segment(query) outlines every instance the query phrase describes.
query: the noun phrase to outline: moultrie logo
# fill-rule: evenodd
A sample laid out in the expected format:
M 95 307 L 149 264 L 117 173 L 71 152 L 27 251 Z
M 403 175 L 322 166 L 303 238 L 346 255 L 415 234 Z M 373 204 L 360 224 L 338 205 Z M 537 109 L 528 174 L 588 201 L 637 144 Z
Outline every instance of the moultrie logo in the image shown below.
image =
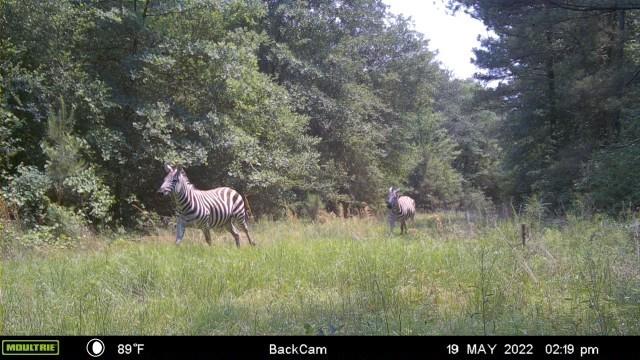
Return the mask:
M 59 340 L 2 340 L 2 356 L 17 355 L 59 355 Z

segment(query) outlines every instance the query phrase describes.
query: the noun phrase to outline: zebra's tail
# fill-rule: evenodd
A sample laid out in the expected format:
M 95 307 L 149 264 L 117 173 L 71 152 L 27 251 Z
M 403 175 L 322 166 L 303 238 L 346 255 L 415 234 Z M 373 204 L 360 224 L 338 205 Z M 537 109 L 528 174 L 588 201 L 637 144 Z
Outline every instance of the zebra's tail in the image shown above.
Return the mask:
M 245 211 L 244 212 L 244 216 L 245 222 L 247 222 L 248 224 L 249 219 L 254 217 L 251 209 L 249 203 L 248 198 L 246 195 L 240 194 L 243 200 L 245 206 L 244 207 Z

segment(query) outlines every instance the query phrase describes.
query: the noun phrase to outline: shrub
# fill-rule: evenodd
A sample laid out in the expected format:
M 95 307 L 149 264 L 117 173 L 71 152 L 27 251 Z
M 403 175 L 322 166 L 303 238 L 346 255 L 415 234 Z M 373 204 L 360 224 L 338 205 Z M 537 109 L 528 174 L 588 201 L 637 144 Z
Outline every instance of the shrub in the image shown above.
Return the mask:
M 407 195 L 412 195 L 418 204 L 430 209 L 449 208 L 459 206 L 462 193 L 462 186 L 463 178 L 448 162 L 435 156 L 418 166 L 410 178 L 410 184 L 413 188 L 413 193 Z
M 111 194 L 109 189 L 97 175 L 93 166 L 83 170 L 78 173 L 68 177 L 64 180 L 64 184 L 77 199 L 76 200 L 79 205 L 81 210 L 88 221 L 96 225 L 108 223 L 111 219 L 110 207 L 115 203 L 115 199 Z
M 549 204 L 543 202 L 542 198 L 538 194 L 534 194 L 527 198 L 524 204 L 524 216 L 537 223 L 540 224 L 547 214 Z
M 73 128 L 75 123 L 73 105 L 68 115 L 63 99 L 60 99 L 60 106 L 58 112 L 49 114 L 47 126 L 47 136 L 41 145 L 47 159 L 45 171 L 51 182 L 55 191 L 56 201 L 61 204 L 74 204 L 83 214 L 87 221 L 94 224 L 102 224 L 111 221 L 110 208 L 115 201 L 108 188 L 97 174 L 94 166 L 87 166 L 81 155 L 88 150 L 88 146 L 85 140 L 73 134 Z
M 320 196 L 316 194 L 308 194 L 305 200 L 302 205 L 302 215 L 309 217 L 312 221 L 316 221 L 319 213 L 322 208 L 322 202 Z
M 16 245 L 18 237 L 18 232 L 15 226 L 12 222 L 0 219 L 0 258 L 9 258 L 13 256 L 16 252 Z
M 133 224 L 135 229 L 144 233 L 149 234 L 157 231 L 158 228 L 168 227 L 168 224 L 164 224 L 163 220 L 160 215 L 153 211 L 149 211 L 144 204 L 139 201 L 135 194 L 131 194 L 130 196 L 126 198 L 126 202 L 132 207 L 138 211 L 137 215 L 133 217 L 135 222 Z
M 17 241 L 18 241 L 21 247 L 32 248 L 50 247 L 69 248 L 73 246 L 75 242 L 74 239 L 62 233 L 60 233 L 59 226 L 40 225 L 36 225 L 34 229 L 30 230 L 18 235 Z
M 20 165 L 17 169 L 17 174 L 13 175 L 7 176 L 7 185 L 2 188 L 1 194 L 10 207 L 15 207 L 21 224 L 26 227 L 31 228 L 44 222 L 46 212 L 50 202 L 46 194 L 51 186 L 51 180 L 41 171 L 33 166 L 26 166 Z
M 55 238 L 59 238 L 65 236 L 73 239 L 85 236 L 88 232 L 85 221 L 81 214 L 76 213 L 71 209 L 55 204 L 50 204 L 50 205 L 47 211 L 46 221 L 47 225 L 51 227 L 50 232 Z
M 474 188 L 467 188 L 464 193 L 461 200 L 461 208 L 465 210 L 473 211 L 482 214 L 489 214 L 495 212 L 495 205 L 487 198 L 483 192 Z

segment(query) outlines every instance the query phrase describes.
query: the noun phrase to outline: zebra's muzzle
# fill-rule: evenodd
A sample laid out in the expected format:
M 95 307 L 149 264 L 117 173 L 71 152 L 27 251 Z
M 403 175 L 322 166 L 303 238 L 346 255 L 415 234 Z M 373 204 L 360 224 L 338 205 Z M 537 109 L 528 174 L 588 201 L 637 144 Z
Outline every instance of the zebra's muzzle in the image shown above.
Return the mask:
M 389 203 L 387 203 L 387 208 L 390 209 L 392 208 L 392 205 Z

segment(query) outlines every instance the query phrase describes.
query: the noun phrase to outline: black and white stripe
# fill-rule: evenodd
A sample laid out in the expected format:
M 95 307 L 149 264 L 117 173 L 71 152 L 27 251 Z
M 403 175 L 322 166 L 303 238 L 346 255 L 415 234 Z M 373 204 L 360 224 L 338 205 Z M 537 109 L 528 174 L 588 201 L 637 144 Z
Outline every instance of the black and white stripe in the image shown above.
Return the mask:
M 248 216 L 243 197 L 234 189 L 227 187 L 220 187 L 209 190 L 198 190 L 188 179 L 184 170 L 180 167 L 173 168 L 169 165 L 165 165 L 166 176 L 162 185 L 158 191 L 165 195 L 172 194 L 178 211 L 176 244 L 182 242 L 186 225 L 194 225 L 203 231 L 207 243 L 211 246 L 210 228 L 225 227 L 233 236 L 238 247 L 240 246 L 240 235 L 236 227 L 241 228 L 246 235 L 250 244 L 255 245 L 248 232 L 247 220 Z
M 390 186 L 387 201 L 387 206 L 390 210 L 389 217 L 390 230 L 392 233 L 396 221 L 400 221 L 401 227 L 401 234 L 408 231 L 407 230 L 406 220 L 413 220 L 416 211 L 415 202 L 411 197 L 405 196 L 399 196 L 399 191 Z

